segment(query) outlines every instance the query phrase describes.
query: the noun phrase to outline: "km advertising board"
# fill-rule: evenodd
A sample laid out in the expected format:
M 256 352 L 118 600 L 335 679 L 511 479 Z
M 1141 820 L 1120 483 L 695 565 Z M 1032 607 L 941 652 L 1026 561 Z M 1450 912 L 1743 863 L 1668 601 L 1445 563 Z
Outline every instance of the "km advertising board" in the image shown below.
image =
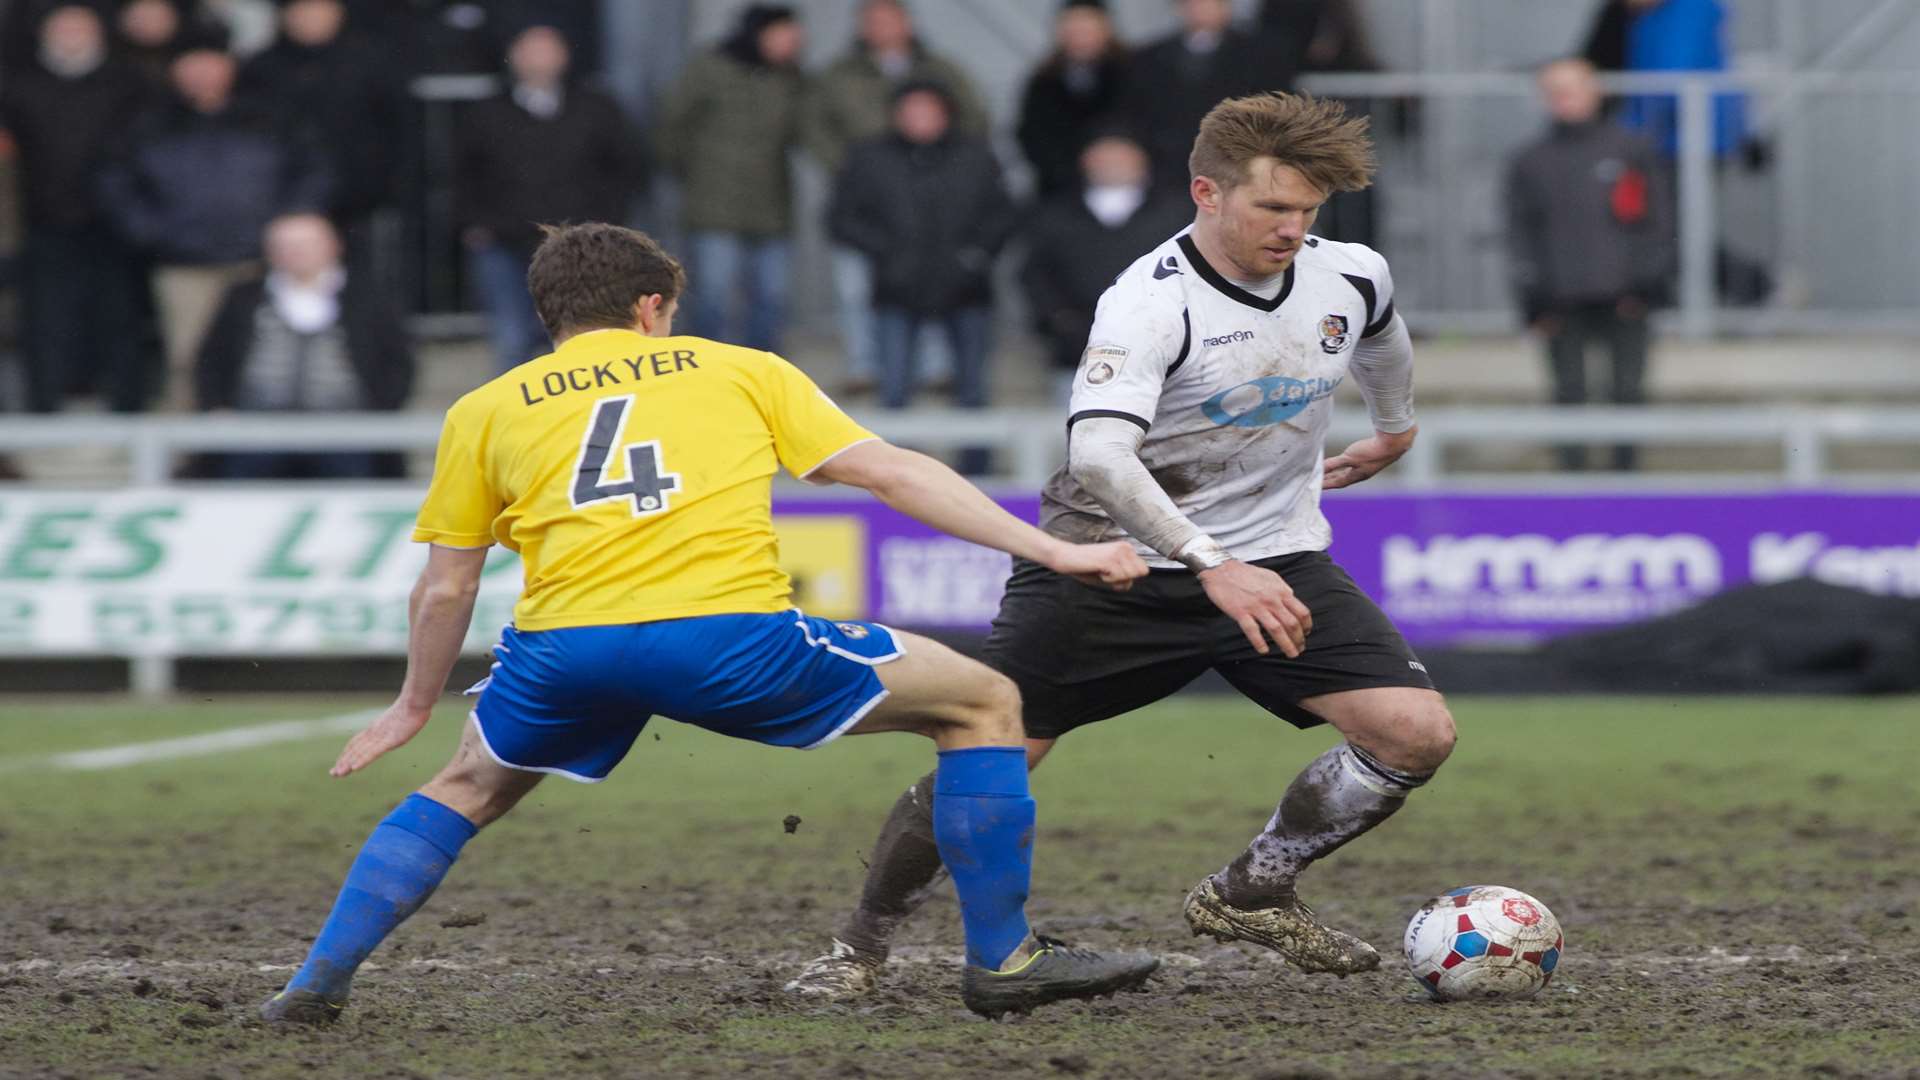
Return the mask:
M 1738 584 L 1812 576 L 1881 593 L 1920 597 L 1920 494 L 1382 494 L 1329 496 L 1336 556 L 1417 644 L 1531 640 L 1657 616 Z M 268 492 L 198 489 L 103 492 L 0 492 L 0 656 L 380 654 L 405 651 L 407 595 L 425 552 L 408 540 L 419 492 L 403 489 L 328 489 Z M 793 498 L 776 500 L 781 556 L 806 610 L 830 618 L 865 617 L 907 627 L 985 630 L 997 607 L 1009 566 L 1006 556 L 940 535 L 865 498 Z M 489 561 L 468 647 L 482 652 L 509 618 L 521 579 L 516 558 L 497 549 Z M 1002 498 L 1010 511 L 1032 520 L 1038 501 L 1031 495 Z

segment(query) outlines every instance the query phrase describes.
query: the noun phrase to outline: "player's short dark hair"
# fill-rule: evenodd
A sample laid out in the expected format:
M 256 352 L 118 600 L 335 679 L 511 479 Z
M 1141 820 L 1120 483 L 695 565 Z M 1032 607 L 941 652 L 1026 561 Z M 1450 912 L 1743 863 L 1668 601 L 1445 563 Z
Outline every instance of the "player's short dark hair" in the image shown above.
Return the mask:
M 1375 162 L 1367 118 L 1349 116 L 1341 103 L 1309 96 L 1274 92 L 1224 100 L 1204 116 L 1189 161 L 1192 176 L 1204 176 L 1229 189 L 1246 180 L 1248 163 L 1263 156 L 1297 169 L 1310 183 L 1328 192 L 1364 190 L 1371 183 Z
M 666 303 L 676 300 L 685 289 L 686 279 L 684 268 L 651 237 L 639 231 L 607 223 L 592 223 L 540 226 L 544 237 L 531 259 L 527 283 L 537 312 L 548 333 L 556 338 L 597 329 L 625 329 L 634 326 L 634 308 L 644 297 L 659 294 Z

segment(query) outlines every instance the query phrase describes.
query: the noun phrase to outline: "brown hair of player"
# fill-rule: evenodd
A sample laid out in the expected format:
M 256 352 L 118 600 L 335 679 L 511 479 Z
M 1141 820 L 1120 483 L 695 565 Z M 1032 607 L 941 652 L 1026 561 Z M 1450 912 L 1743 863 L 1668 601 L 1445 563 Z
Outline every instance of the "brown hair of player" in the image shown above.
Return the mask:
M 1191 176 L 1206 176 L 1225 190 L 1247 180 L 1247 166 L 1262 156 L 1297 170 L 1313 185 L 1329 193 L 1362 190 L 1370 185 L 1376 165 L 1367 117 L 1350 116 L 1341 102 L 1304 95 L 1274 92 L 1224 100 L 1212 108 L 1202 120 L 1189 161 Z
M 680 263 L 647 233 L 609 223 L 593 222 L 577 224 L 541 225 L 543 239 L 530 261 L 527 284 L 538 316 L 554 340 L 596 329 L 629 329 L 634 326 L 636 305 L 649 296 L 660 295 L 664 306 L 677 300 L 686 287 L 686 274 Z

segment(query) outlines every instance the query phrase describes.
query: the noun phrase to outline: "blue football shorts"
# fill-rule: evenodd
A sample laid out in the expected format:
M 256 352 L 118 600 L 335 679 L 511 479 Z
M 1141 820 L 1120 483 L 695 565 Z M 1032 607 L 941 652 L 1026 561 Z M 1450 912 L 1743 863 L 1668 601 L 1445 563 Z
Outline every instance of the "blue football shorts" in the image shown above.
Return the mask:
M 830 622 L 795 610 L 784 613 L 715 615 L 645 623 L 532 631 L 504 629 L 490 676 L 468 692 L 481 695 L 471 717 L 490 757 L 505 767 L 560 775 L 583 783 L 604 780 L 655 715 L 768 745 L 812 749 L 831 741 L 859 722 L 888 695 L 874 669 L 905 654 L 892 629 L 873 622 Z

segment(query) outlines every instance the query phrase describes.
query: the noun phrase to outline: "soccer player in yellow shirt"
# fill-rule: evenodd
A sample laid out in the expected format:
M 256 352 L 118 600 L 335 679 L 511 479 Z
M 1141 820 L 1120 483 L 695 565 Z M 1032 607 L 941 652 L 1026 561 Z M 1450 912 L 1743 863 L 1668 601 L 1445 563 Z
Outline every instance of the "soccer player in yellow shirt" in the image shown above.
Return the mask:
M 449 410 L 413 539 L 433 545 L 411 600 L 408 672 L 397 701 L 346 745 L 331 773 L 345 777 L 412 739 L 426 724 L 466 637 L 485 556 L 494 542 L 521 553 L 525 588 L 452 761 L 378 825 L 361 850 L 302 968 L 260 1011 L 268 1021 L 328 1023 L 344 1008 L 356 968 L 438 886 L 465 843 L 551 773 L 590 783 L 606 778 L 654 714 L 766 744 L 812 749 L 845 734 L 900 730 L 930 736 L 938 748 L 933 814 L 939 847 L 960 897 L 967 947 L 962 999 L 989 1017 L 1059 999 L 1104 994 L 1143 982 L 1158 963 L 1145 953 L 1100 954 L 1032 934 L 1024 914 L 1035 812 L 1028 790 L 1018 694 L 1009 680 L 935 642 L 876 624 L 813 619 L 792 606 L 771 522 L 771 481 L 778 466 L 807 481 L 856 485 L 914 519 L 1100 586 L 1124 589 L 1148 570 L 1128 544 L 1068 545 L 1013 517 L 941 463 L 883 442 L 845 415 L 800 371 L 776 355 L 671 333 L 684 272 L 649 236 L 613 225 L 589 224 L 551 228 L 529 267 L 529 290 L 557 348 L 468 393 Z

